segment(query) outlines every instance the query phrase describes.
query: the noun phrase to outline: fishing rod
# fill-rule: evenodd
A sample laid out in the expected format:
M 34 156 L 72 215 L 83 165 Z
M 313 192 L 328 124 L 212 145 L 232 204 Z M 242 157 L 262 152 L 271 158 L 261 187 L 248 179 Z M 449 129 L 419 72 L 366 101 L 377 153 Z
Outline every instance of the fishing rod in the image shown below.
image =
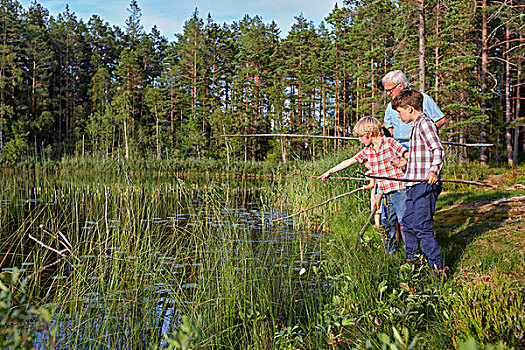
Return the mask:
M 270 137 L 301 138 L 324 139 L 333 139 L 346 140 L 357 141 L 360 139 L 356 137 L 332 136 L 315 135 L 301 134 L 224 134 L 220 137 Z M 445 145 L 467 147 L 493 147 L 495 144 L 487 143 L 461 143 L 457 142 L 441 141 L 441 144 Z M 408 138 L 395 138 L 396 140 L 401 141 L 408 141 Z
M 366 178 L 350 177 L 341 177 L 331 176 L 327 179 L 340 180 L 349 180 L 364 181 L 368 181 L 370 180 Z M 312 178 L 316 178 L 316 179 L 320 176 L 305 174 L 296 174 L 293 176 L 298 175 L 304 177 Z
M 361 175 L 369 178 L 387 180 L 397 181 L 404 182 L 427 182 L 427 179 L 415 179 L 395 178 L 387 177 L 383 176 L 379 176 L 367 174 L 361 173 L 363 172 L 357 172 Z M 493 187 L 490 185 L 485 183 L 474 181 L 455 179 L 439 179 L 438 181 L 444 182 L 455 183 L 460 183 L 473 185 L 487 187 Z
M 363 186 L 353 190 L 349 192 L 344 193 L 331 198 L 323 202 L 307 208 L 293 214 L 283 217 L 272 220 L 272 223 L 287 219 L 301 214 L 305 212 L 316 208 L 326 204 L 331 201 L 367 188 L 367 186 Z M 361 172 L 357 172 L 365 178 L 346 177 L 342 177 L 338 179 L 355 180 L 365 180 L 368 178 L 397 181 L 404 182 L 427 182 L 427 179 L 413 179 L 395 178 L 365 174 Z M 487 187 L 491 187 L 493 186 L 484 183 L 473 181 L 454 179 L 440 179 L 441 182 L 460 183 L 479 186 Z M 371 215 L 361 230 L 358 236 L 362 236 L 375 210 L 373 210 Z M 316 177 L 315 175 L 311 175 L 299 174 L 300 176 L 309 177 Z M 377 203 L 373 206 L 375 207 L 379 204 Z
M 336 196 L 328 199 L 323 202 L 307 208 L 293 214 L 275 219 L 271 220 L 272 223 L 284 220 L 301 214 L 305 212 L 321 206 L 326 204 L 331 201 L 350 194 L 363 190 L 367 188 L 368 187 L 364 186 L 353 190 Z
M 329 139 L 354 140 L 359 140 L 359 138 L 355 137 L 330 136 L 317 135 L 299 134 L 225 134 L 220 137 L 276 137 L 299 138 L 308 138 Z
M 394 178 L 384 177 L 366 174 L 360 172 L 357 173 L 361 175 L 366 177 L 362 178 L 354 177 L 335 177 L 331 176 L 327 179 L 349 180 L 364 181 L 368 181 L 369 178 L 390 180 L 394 181 L 407 182 L 427 182 L 427 179 L 414 179 Z M 443 182 L 456 183 L 460 183 L 480 186 L 487 187 L 492 187 L 491 185 L 479 182 L 466 180 L 454 179 L 440 179 L 439 181 Z M 315 175 L 301 174 L 296 174 L 304 177 L 315 178 L 319 177 Z

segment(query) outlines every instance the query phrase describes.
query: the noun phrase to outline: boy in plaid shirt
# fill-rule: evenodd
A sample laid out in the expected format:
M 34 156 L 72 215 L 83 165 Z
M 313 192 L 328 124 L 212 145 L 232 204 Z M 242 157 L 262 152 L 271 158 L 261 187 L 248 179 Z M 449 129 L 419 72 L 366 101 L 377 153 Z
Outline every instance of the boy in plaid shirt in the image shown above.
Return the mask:
M 406 164 L 406 160 L 403 156 L 407 152 L 406 148 L 394 139 L 385 137 L 383 133 L 381 124 L 377 119 L 370 117 L 364 117 L 359 120 L 353 128 L 353 132 L 366 147 L 351 158 L 344 161 L 337 165 L 318 177 L 318 179 L 325 180 L 334 173 L 344 169 L 358 162 L 361 163 L 368 162 L 370 169 L 370 173 L 373 175 L 392 178 L 403 178 L 404 174 L 400 168 Z M 385 251 L 389 253 L 394 253 L 396 249 L 395 235 L 396 235 L 395 223 L 402 220 L 405 210 L 405 203 L 407 192 L 403 182 L 392 180 L 377 179 L 378 191 L 386 199 L 387 221 L 382 223 L 384 227 L 387 227 L 387 236 L 385 240 Z M 371 184 L 365 187 L 371 188 L 375 185 L 373 181 Z
M 400 119 L 405 123 L 413 122 L 410 135 L 407 169 L 405 175 L 405 179 L 420 180 L 422 182 L 407 182 L 408 192 L 406 203 L 406 210 L 402 220 L 405 240 L 405 254 L 407 259 L 414 259 L 421 244 L 421 249 L 431 269 L 442 271 L 443 265 L 440 253 L 440 248 L 433 229 L 435 207 L 437 198 L 442 189 L 440 179 L 444 152 L 440 141 L 435 123 L 422 112 L 423 96 L 419 91 L 411 89 L 404 89 L 392 101 L 392 106 L 399 114 Z

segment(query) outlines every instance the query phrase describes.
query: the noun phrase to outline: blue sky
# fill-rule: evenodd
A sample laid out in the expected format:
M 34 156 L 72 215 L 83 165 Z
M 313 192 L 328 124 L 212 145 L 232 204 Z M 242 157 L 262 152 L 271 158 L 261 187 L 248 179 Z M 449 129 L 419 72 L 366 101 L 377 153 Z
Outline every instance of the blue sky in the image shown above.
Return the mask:
M 174 33 L 181 33 L 184 22 L 190 18 L 197 7 L 200 17 L 205 19 L 210 12 L 214 22 L 220 24 L 241 20 L 245 14 L 252 16 L 259 15 L 266 24 L 274 20 L 282 31 L 281 36 L 285 36 L 292 25 L 295 21 L 295 17 L 301 14 L 316 26 L 329 14 L 336 4 L 341 7 L 344 0 L 207 0 L 137 0 L 142 12 L 142 23 L 146 32 L 150 31 L 151 27 L 156 24 L 161 33 L 170 40 L 174 39 Z M 70 10 L 86 22 L 93 14 L 97 14 L 105 21 L 124 29 L 124 22 L 129 15 L 128 8 L 131 0 L 71 0 L 67 1 L 51 0 L 37 0 L 41 5 L 50 11 L 50 15 L 55 16 L 64 11 L 66 4 L 69 4 Z M 33 0 L 19 0 L 23 7 L 27 9 Z

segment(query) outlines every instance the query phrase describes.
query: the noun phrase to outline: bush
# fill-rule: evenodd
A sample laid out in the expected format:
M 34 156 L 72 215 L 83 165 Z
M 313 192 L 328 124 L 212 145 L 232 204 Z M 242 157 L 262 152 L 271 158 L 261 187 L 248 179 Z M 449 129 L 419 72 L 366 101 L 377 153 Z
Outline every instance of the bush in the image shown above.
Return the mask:
M 13 271 L 0 273 L 0 349 L 28 349 L 32 348 L 33 338 L 36 332 L 40 331 L 49 339 L 54 339 L 56 331 L 54 328 L 50 328 L 50 314 L 48 310 L 44 308 L 39 308 L 32 304 L 28 303 L 27 296 L 24 291 L 27 280 L 19 280 L 19 271 L 13 268 Z
M 459 280 L 454 289 L 450 290 L 447 299 L 448 310 L 446 314 L 446 323 L 450 329 L 453 342 L 456 347 L 465 339 L 471 338 L 478 344 L 494 343 L 500 341 L 516 349 L 525 347 L 525 315 L 523 311 L 525 307 L 525 295 L 522 287 L 516 287 L 516 283 L 505 279 L 496 274 L 486 275 L 477 275 Z

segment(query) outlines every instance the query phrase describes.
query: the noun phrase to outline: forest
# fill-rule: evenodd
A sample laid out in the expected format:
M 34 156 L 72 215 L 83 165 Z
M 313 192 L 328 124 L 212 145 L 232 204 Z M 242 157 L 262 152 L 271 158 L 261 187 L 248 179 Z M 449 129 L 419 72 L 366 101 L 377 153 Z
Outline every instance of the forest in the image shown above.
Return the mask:
M 335 6 L 318 27 L 302 15 L 298 15 L 290 31 L 284 36 L 275 21 L 266 23 L 258 16 L 246 16 L 230 24 L 217 24 L 210 15 L 201 16 L 197 8 L 171 43 L 155 26 L 146 34 L 141 21 L 142 12 L 138 1 L 130 0 L 125 28 L 112 25 L 96 14 L 84 22 L 68 7 L 55 18 L 36 0 L 25 10 L 17 0 L 0 0 L 0 160 L 6 165 L 30 159 L 42 160 L 69 157 L 136 158 L 160 159 L 179 158 L 201 158 L 249 160 L 269 160 L 308 159 L 342 149 L 345 141 L 280 138 L 223 138 L 222 134 L 248 134 L 269 133 L 319 135 L 340 137 L 351 136 L 351 127 L 361 116 L 369 115 L 381 119 L 389 99 L 383 91 L 381 79 L 389 70 L 402 69 L 408 77 L 412 87 L 431 94 L 449 120 L 441 132 L 441 138 L 448 141 L 493 143 L 494 147 L 462 148 L 461 157 L 483 163 L 504 163 L 512 166 L 525 158 L 525 111 L 520 105 L 525 96 L 523 68 L 524 57 L 525 5 L 518 0 L 346 0 L 342 6 Z

